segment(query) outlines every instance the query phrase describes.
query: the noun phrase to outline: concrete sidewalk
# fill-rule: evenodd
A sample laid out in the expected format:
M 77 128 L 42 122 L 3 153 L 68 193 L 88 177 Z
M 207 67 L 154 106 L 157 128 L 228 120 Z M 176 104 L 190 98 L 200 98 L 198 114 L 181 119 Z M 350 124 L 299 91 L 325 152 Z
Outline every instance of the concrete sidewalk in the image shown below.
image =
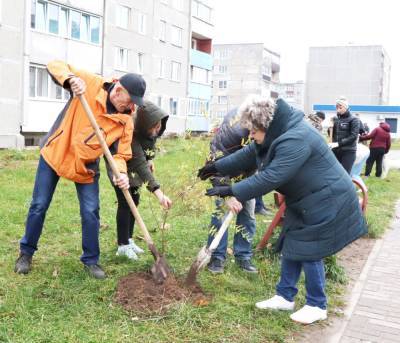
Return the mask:
M 386 232 L 382 239 L 377 240 L 372 250 L 360 276 L 353 289 L 351 297 L 345 313 L 341 327 L 337 332 L 328 342 L 333 343 L 373 342 L 382 343 L 389 343 L 400 342 L 400 204 L 398 203 L 396 209 L 396 216 L 390 227 Z

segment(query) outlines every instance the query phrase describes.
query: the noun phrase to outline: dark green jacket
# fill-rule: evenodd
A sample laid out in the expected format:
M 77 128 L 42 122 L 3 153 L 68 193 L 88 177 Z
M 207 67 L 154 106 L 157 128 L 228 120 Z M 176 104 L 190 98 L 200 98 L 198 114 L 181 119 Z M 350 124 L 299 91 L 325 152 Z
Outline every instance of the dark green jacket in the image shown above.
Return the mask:
M 282 100 L 278 98 L 273 120 L 267 130 L 264 142 L 260 145 L 253 143 L 234 153 L 217 161 L 216 168 L 222 175 L 228 175 L 232 172 L 258 166 L 258 173 L 233 185 L 232 189 L 235 197 L 242 202 L 276 190 L 285 195 L 286 209 L 279 248 L 286 259 L 305 261 L 319 260 L 335 253 L 368 231 L 361 211 L 354 185 L 346 172 L 336 159 L 320 134 L 303 119 L 303 112 L 294 109 Z
M 138 109 L 135 121 L 134 131 L 132 143 L 132 159 L 127 162 L 128 171 L 131 187 L 140 187 L 143 183 L 147 183 L 147 189 L 152 192 L 159 188 L 160 186 L 149 169 L 148 161 L 155 157 L 155 147 L 156 141 L 165 131 L 168 118 L 168 114 L 150 101 L 145 101 L 143 106 Z M 156 124 L 156 123 L 161 120 L 161 128 L 157 137 L 150 137 L 147 131 Z
M 153 103 L 145 99 L 144 105 L 138 108 L 134 121 L 134 131 L 131 145 L 132 151 L 132 159 L 127 162 L 128 175 L 129 177 L 131 187 L 139 188 L 144 182 L 147 186 L 147 189 L 152 192 L 159 188 L 160 186 L 149 169 L 148 161 L 155 157 L 155 148 L 156 140 L 164 133 L 168 119 L 168 114 Z M 155 137 L 150 137 L 147 131 L 159 121 L 161 121 L 161 128 L 159 134 Z M 108 175 L 111 176 L 112 172 L 107 164 Z

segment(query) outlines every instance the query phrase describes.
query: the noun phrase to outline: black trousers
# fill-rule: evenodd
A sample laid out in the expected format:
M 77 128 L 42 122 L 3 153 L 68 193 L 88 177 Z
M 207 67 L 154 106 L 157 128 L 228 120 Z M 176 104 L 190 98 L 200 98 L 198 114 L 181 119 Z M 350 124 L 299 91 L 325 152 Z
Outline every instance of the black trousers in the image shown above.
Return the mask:
M 376 162 L 376 171 L 375 176 L 380 177 L 382 173 L 382 163 L 385 152 L 385 148 L 370 148 L 370 154 L 366 162 L 365 175 L 365 176 L 369 176 L 371 172 L 374 163 Z
M 331 149 L 339 162 L 347 172 L 350 175 L 352 167 L 356 158 L 356 151 L 346 150 L 342 150 L 338 148 Z
M 118 187 L 114 187 L 115 192 L 117 197 L 118 204 L 116 217 L 118 245 L 125 245 L 129 244 L 129 238 L 132 238 L 135 219 L 131 212 L 130 208 L 121 189 Z M 129 190 L 130 193 L 136 206 L 140 205 L 139 204 L 140 194 L 138 188 L 131 187 Z

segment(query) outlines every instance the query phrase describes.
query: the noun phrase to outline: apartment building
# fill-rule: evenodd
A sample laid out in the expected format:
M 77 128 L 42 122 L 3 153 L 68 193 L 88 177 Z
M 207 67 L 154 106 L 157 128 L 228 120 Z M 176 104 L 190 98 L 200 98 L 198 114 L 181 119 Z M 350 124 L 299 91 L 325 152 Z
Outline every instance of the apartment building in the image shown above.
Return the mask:
M 293 83 L 281 83 L 277 85 L 279 96 L 283 98 L 287 103 L 296 108 L 304 111 L 304 94 L 305 86 L 304 81 L 298 81 Z
M 106 76 L 118 77 L 127 72 L 135 72 L 143 75 L 147 83 L 146 96 L 170 114 L 168 131 L 180 133 L 188 129 L 203 131 L 208 127 L 207 123 L 188 120 L 188 115 L 205 117 L 206 112 L 201 109 L 202 101 L 208 102 L 207 93 L 192 87 L 192 75 L 198 75 L 196 67 L 211 70 L 210 52 L 212 28 L 212 1 L 188 0 L 91 0 L 28 0 L 15 2 L 0 0 L 0 36 L 5 43 L 0 47 L 0 74 L 1 78 L 0 113 L 0 147 L 22 147 L 26 145 L 37 145 L 40 137 L 46 133 L 69 98 L 69 93 L 53 83 L 45 68 L 48 61 L 55 59 L 65 60 L 75 66 Z M 201 28 L 193 21 L 198 20 L 208 26 Z M 195 55 L 197 51 L 206 55 L 199 58 Z M 193 42 L 198 40 L 198 46 Z
M 104 76 L 121 75 L 127 72 L 134 72 L 142 74 L 147 84 L 146 97 L 161 107 L 170 114 L 167 130 L 171 132 L 185 132 L 187 98 L 190 38 L 190 1 L 178 0 L 155 0 L 151 1 L 133 0 L 108 0 L 106 4 L 106 8 L 104 44 Z
M 332 104 L 340 96 L 346 96 L 350 103 L 354 105 L 387 105 L 389 100 L 389 93 L 391 62 L 388 55 L 383 47 L 378 45 L 370 46 L 350 46 L 312 47 L 309 50 L 309 60 L 307 65 L 305 107 L 307 113 L 313 109 L 314 104 Z
M 274 98 L 278 98 L 278 90 L 280 66 L 280 55 L 266 48 L 263 43 L 253 43 L 249 44 L 214 44 L 213 95 L 211 108 L 213 118 L 217 119 L 222 117 L 231 109 L 239 106 L 248 94 L 256 94 L 270 96 Z

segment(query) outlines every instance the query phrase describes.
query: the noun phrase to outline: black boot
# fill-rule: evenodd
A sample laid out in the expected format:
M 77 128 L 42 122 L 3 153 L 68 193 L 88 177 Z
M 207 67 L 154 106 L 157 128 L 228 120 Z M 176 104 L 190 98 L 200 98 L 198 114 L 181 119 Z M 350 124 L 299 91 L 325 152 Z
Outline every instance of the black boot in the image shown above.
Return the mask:
M 101 266 L 97 264 L 92 264 L 94 265 L 85 265 L 85 268 L 88 273 L 94 278 L 99 279 L 105 279 L 106 277 L 106 275 Z
M 32 260 L 32 256 L 26 254 L 20 253 L 20 255 L 16 261 L 14 271 L 15 272 L 19 274 L 27 274 L 30 272 L 31 268 Z
M 208 269 L 211 273 L 216 274 L 220 274 L 224 272 L 224 261 L 220 259 L 214 258 L 212 258 L 208 265 Z
M 255 213 L 260 215 L 267 216 L 271 214 L 271 211 L 264 207 L 256 210 L 255 209 Z
M 252 264 L 251 260 L 247 259 L 241 259 L 243 260 L 237 259 L 236 258 L 236 263 L 240 269 L 241 269 L 246 272 L 251 273 L 257 273 L 258 271 L 256 267 Z

